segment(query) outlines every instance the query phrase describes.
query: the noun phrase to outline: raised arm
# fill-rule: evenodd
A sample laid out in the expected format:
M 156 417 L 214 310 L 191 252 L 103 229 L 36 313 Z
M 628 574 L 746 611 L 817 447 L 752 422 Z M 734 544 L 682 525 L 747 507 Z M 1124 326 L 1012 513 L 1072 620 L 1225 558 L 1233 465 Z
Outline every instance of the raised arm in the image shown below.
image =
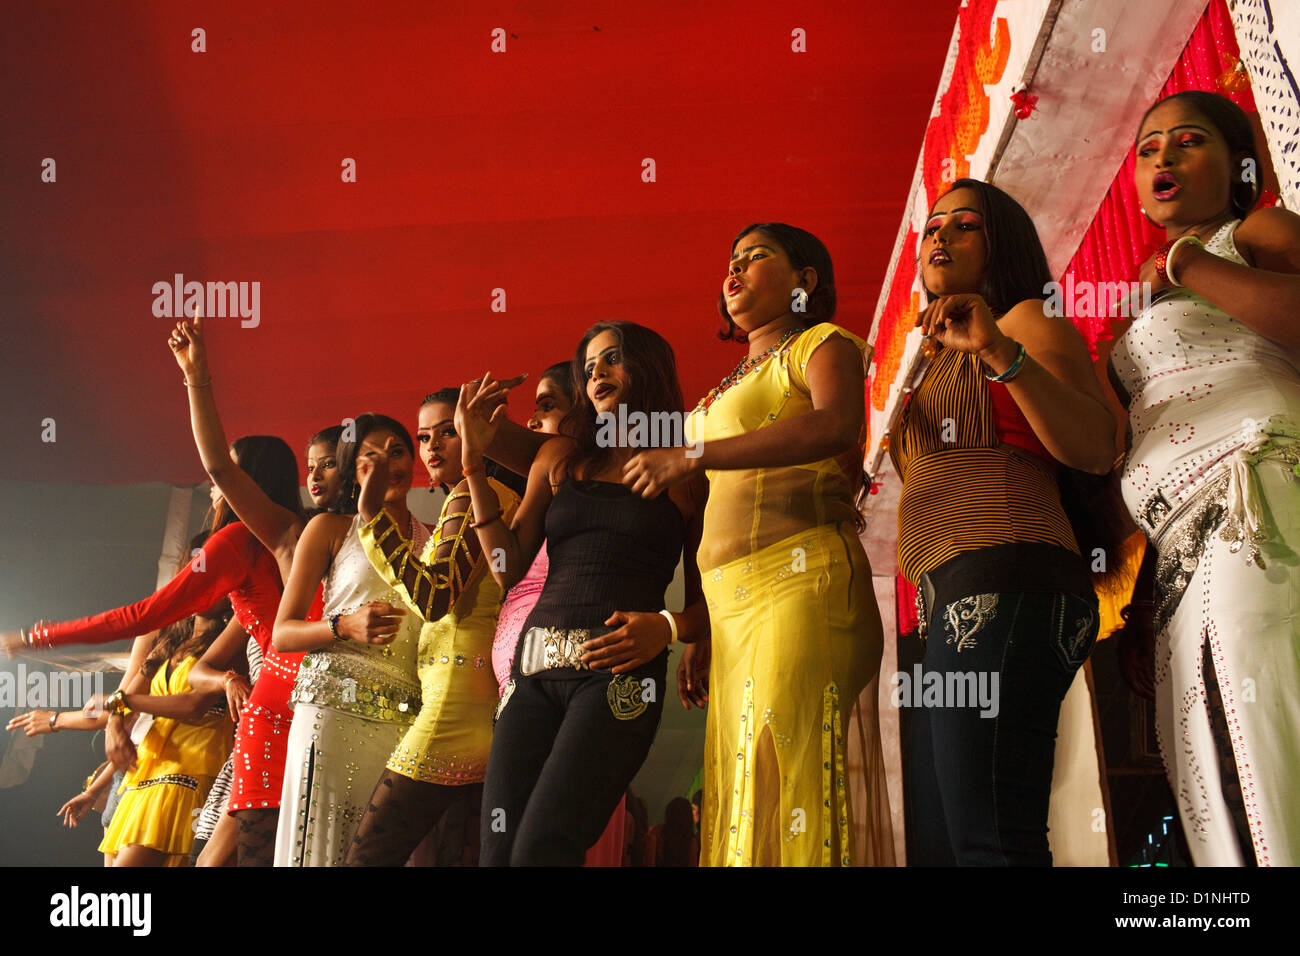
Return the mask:
M 544 523 L 553 495 L 551 476 L 570 438 L 551 437 L 533 460 L 523 499 L 512 523 L 492 518 L 497 512 L 494 493 L 483 470 L 484 450 L 489 446 L 504 415 L 502 408 L 489 409 L 482 396 L 491 386 L 490 376 L 485 375 L 481 385 L 470 384 L 462 387 L 455 415 L 455 425 L 462 442 L 462 470 L 468 475 L 467 482 L 475 510 L 483 516 L 477 529 L 480 545 L 491 557 L 489 568 L 500 587 L 505 590 L 521 580 L 538 552 L 545 535 Z
M 305 523 L 302 517 L 273 502 L 248 474 L 233 461 L 216 406 L 211 375 L 208 367 L 201 312 L 197 311 L 192 324 L 183 320 L 177 324 L 169 339 L 169 344 L 184 376 L 187 388 L 193 433 L 204 468 L 229 505 L 249 530 L 276 558 L 283 580 L 287 580 L 293 549 Z

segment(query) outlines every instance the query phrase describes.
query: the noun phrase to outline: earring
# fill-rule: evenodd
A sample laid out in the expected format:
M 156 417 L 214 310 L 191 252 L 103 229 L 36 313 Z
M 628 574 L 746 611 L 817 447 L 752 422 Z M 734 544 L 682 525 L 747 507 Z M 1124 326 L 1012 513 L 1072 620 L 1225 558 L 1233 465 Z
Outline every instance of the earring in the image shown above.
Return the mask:
M 1258 182 L 1249 182 L 1248 184 L 1251 188 L 1251 197 L 1247 203 L 1241 207 L 1243 217 L 1252 210 L 1259 197 L 1259 187 Z M 1230 196 L 1231 200 L 1234 206 L 1236 205 L 1235 197 Z M 1247 184 L 1246 180 L 1242 179 L 1241 184 Z
M 792 308 L 792 312 L 803 313 L 807 312 L 808 294 L 806 290 L 802 288 L 797 288 L 791 292 L 793 299 Z
M 1164 228 L 1161 224 L 1152 219 L 1144 208 L 1140 204 L 1139 208 L 1144 218 L 1153 226 L 1157 228 Z

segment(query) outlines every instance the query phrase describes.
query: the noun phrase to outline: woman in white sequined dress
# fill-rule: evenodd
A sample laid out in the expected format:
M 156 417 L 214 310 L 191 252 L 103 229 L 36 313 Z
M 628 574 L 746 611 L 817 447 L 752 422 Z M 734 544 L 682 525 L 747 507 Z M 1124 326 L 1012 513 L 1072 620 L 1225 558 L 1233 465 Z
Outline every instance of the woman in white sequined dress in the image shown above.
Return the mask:
M 1110 356 L 1112 380 L 1129 407 L 1129 451 L 1121 480 L 1125 504 L 1154 547 L 1154 588 L 1130 609 L 1149 623 L 1155 647 L 1139 648 L 1141 627 L 1129 627 L 1121 654 L 1130 664 L 1149 655 L 1154 677 L 1158 740 L 1193 859 L 1197 865 L 1295 865 L 1300 862 L 1300 487 L 1300 371 L 1300 216 L 1274 207 L 1250 212 L 1257 196 L 1258 158 L 1248 118 L 1225 97 L 1200 92 L 1178 94 L 1157 103 L 1143 119 L 1136 144 L 1136 188 L 1147 216 L 1166 230 L 1167 243 L 1141 269 L 1157 298 L 1125 331 Z M 1131 681 L 1150 688 L 1150 672 Z
M 383 504 L 422 550 L 429 530 L 411 515 L 405 501 L 412 482 L 414 441 L 398 421 L 371 413 L 355 419 L 356 441 L 339 440 L 338 457 L 345 488 L 338 512 L 313 517 L 300 538 L 275 624 L 274 641 L 277 651 L 306 651 L 290 700 L 294 708 L 275 849 L 276 866 L 340 866 L 387 760 L 422 706 L 416 666 L 420 619 L 403 611 L 401 597 L 376 573 L 362 548 L 358 534 L 356 457 L 382 454 L 387 442 L 389 486 Z M 324 609 L 321 621 L 305 620 L 317 588 L 324 581 Z

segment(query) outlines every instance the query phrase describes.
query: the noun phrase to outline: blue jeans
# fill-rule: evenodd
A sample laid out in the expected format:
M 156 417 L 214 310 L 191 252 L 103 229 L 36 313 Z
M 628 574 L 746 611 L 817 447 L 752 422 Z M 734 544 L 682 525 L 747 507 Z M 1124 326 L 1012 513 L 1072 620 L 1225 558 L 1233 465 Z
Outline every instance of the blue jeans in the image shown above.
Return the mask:
M 1099 623 L 1096 599 L 1075 593 L 1020 591 L 952 595 L 939 592 L 928 611 L 929 631 L 922 672 L 922 695 L 901 701 L 916 707 L 912 725 L 912 845 L 907 856 L 912 865 L 1051 866 L 1047 824 L 1057 724 L 1061 704 L 1075 674 L 1095 645 Z

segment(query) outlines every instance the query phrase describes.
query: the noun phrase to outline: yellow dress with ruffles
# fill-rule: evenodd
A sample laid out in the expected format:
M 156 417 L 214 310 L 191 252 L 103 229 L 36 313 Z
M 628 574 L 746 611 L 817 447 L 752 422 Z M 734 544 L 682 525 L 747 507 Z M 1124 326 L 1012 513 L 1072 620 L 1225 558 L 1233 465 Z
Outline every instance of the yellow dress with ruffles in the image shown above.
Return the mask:
M 698 562 L 711 621 L 712 645 L 701 823 L 701 866 L 757 865 L 822 866 L 893 864 L 894 858 L 875 692 L 883 641 L 870 568 L 855 527 L 855 498 L 862 458 L 860 446 L 846 456 L 800 466 L 707 472 L 710 485 Z M 861 349 L 865 363 L 870 346 L 848 331 L 825 322 L 801 333 L 689 420 L 693 440 L 718 441 L 810 413 L 813 405 L 804 370 L 814 351 L 830 336 L 843 337 Z
M 409 557 L 409 547 L 390 559 L 376 541 L 374 523 L 361 527 L 361 543 L 375 570 L 398 591 L 410 612 L 423 619 L 419 640 L 417 670 L 421 685 L 421 710 L 387 762 L 387 769 L 416 781 L 444 785 L 463 785 L 483 782 L 491 746 L 493 719 L 500 693 L 492 667 L 491 654 L 503 593 L 488 567 L 489 555 L 481 554 L 447 614 L 429 621 L 405 574 L 399 574 L 393 564 L 431 580 L 446 578 L 446 566 L 434 561 L 449 514 L 450 496 L 444 504 L 437 528 L 419 558 Z M 494 478 L 488 478 L 501 510 L 501 520 L 509 525 L 520 502 L 518 495 Z M 467 520 L 475 519 L 471 509 Z
M 116 853 L 125 846 L 139 845 L 167 853 L 166 866 L 186 866 L 194 838 L 193 824 L 196 812 L 203 807 L 207 793 L 229 755 L 233 742 L 234 726 L 223 709 L 190 721 L 157 716 L 137 749 L 137 766 L 126 775 L 122 787 L 124 794 L 113 815 L 99 848 L 102 853 Z M 155 670 L 148 693 L 153 696 L 186 694 L 192 690 L 188 677 L 198 658 L 192 655 L 173 668 L 165 662 Z

